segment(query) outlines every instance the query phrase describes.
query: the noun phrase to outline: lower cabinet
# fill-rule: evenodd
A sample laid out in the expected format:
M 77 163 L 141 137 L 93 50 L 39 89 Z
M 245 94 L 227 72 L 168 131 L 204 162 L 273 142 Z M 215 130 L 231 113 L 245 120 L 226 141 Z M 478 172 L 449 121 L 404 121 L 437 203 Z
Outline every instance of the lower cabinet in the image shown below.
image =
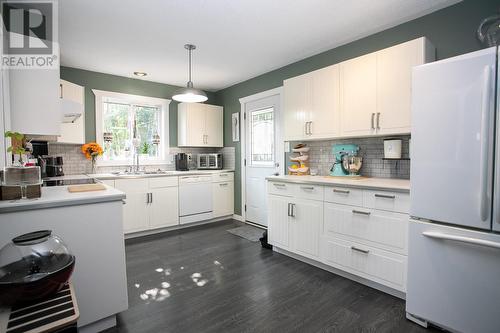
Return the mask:
M 116 179 L 114 182 L 114 187 L 126 193 L 126 197 L 124 207 L 123 227 L 125 233 L 135 232 L 176 225 L 179 223 L 178 210 L 178 177 L 164 177 L 166 178 L 122 179 Z
M 270 244 L 298 255 L 315 260 L 331 267 L 342 270 L 401 292 L 406 292 L 407 247 L 407 238 L 409 217 L 407 213 L 409 197 L 408 193 L 381 191 L 303 184 L 288 183 L 278 180 L 268 182 L 268 238 Z
M 319 259 L 319 242 L 321 227 L 323 220 L 323 202 L 314 200 L 292 198 L 283 196 L 268 195 L 268 235 L 270 243 L 279 247 L 293 252 L 309 258 L 315 259 Z
M 218 217 L 223 216 L 232 215 L 234 211 L 234 181 L 226 181 L 222 182 L 215 182 L 212 184 L 213 192 L 212 201 L 213 199 L 213 217 Z

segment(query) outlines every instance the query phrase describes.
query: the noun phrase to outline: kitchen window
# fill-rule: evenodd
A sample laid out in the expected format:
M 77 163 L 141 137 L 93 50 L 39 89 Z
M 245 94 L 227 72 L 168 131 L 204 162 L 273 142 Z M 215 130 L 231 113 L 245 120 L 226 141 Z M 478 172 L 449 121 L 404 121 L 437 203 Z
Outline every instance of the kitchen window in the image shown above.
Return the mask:
M 95 90 L 93 90 L 96 97 L 96 142 L 102 146 L 104 151 L 103 156 L 97 160 L 100 165 L 128 165 L 132 163 L 136 147 L 140 156 L 140 164 L 167 164 L 168 149 L 169 145 L 168 108 L 170 100 L 150 97 Z

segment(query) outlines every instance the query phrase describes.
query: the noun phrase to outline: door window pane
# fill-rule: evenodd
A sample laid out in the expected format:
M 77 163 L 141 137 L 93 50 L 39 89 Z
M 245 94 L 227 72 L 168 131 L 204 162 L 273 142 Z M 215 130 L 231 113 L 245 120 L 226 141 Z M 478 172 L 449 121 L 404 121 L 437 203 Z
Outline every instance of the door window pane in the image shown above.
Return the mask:
M 257 166 L 274 166 L 274 108 L 268 108 L 262 110 L 252 111 L 250 116 L 251 144 L 251 164 Z

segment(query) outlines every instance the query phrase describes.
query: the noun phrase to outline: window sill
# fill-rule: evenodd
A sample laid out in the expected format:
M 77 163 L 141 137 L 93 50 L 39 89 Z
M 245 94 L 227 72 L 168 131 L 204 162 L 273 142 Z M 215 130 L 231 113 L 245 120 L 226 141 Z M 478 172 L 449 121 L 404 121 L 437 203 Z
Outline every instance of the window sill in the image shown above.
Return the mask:
M 109 160 L 105 161 L 101 160 L 98 160 L 96 164 L 97 167 L 118 166 L 122 166 L 126 167 L 130 166 L 134 164 L 132 160 Z M 172 161 L 168 160 L 140 160 L 139 163 L 140 166 L 166 165 L 170 165 L 173 164 Z

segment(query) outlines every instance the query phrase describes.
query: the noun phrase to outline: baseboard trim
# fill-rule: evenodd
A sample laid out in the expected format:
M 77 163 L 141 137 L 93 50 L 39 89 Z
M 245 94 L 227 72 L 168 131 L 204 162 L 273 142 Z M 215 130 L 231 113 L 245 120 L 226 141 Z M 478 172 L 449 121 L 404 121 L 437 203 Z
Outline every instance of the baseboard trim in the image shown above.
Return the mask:
M 242 216 L 241 215 L 233 214 L 232 218 L 236 220 L 241 222 L 245 222 Z
M 129 239 L 146 236 L 157 234 L 165 232 L 177 230 L 207 224 L 233 218 L 231 214 L 226 216 L 223 216 L 206 220 L 182 224 L 175 225 L 173 226 L 146 230 L 125 234 L 124 237 L 126 240 Z
M 381 291 L 404 300 L 407 298 L 405 293 L 364 278 L 341 270 L 327 265 L 315 260 L 310 259 L 293 253 L 278 247 L 274 246 L 273 250 L 278 253 L 291 257 L 295 259 L 330 272 L 337 275 L 344 277 L 367 286 Z
M 242 221 L 246 224 L 259 228 L 263 230 L 267 230 L 267 227 L 257 224 L 254 223 L 249 221 Z

